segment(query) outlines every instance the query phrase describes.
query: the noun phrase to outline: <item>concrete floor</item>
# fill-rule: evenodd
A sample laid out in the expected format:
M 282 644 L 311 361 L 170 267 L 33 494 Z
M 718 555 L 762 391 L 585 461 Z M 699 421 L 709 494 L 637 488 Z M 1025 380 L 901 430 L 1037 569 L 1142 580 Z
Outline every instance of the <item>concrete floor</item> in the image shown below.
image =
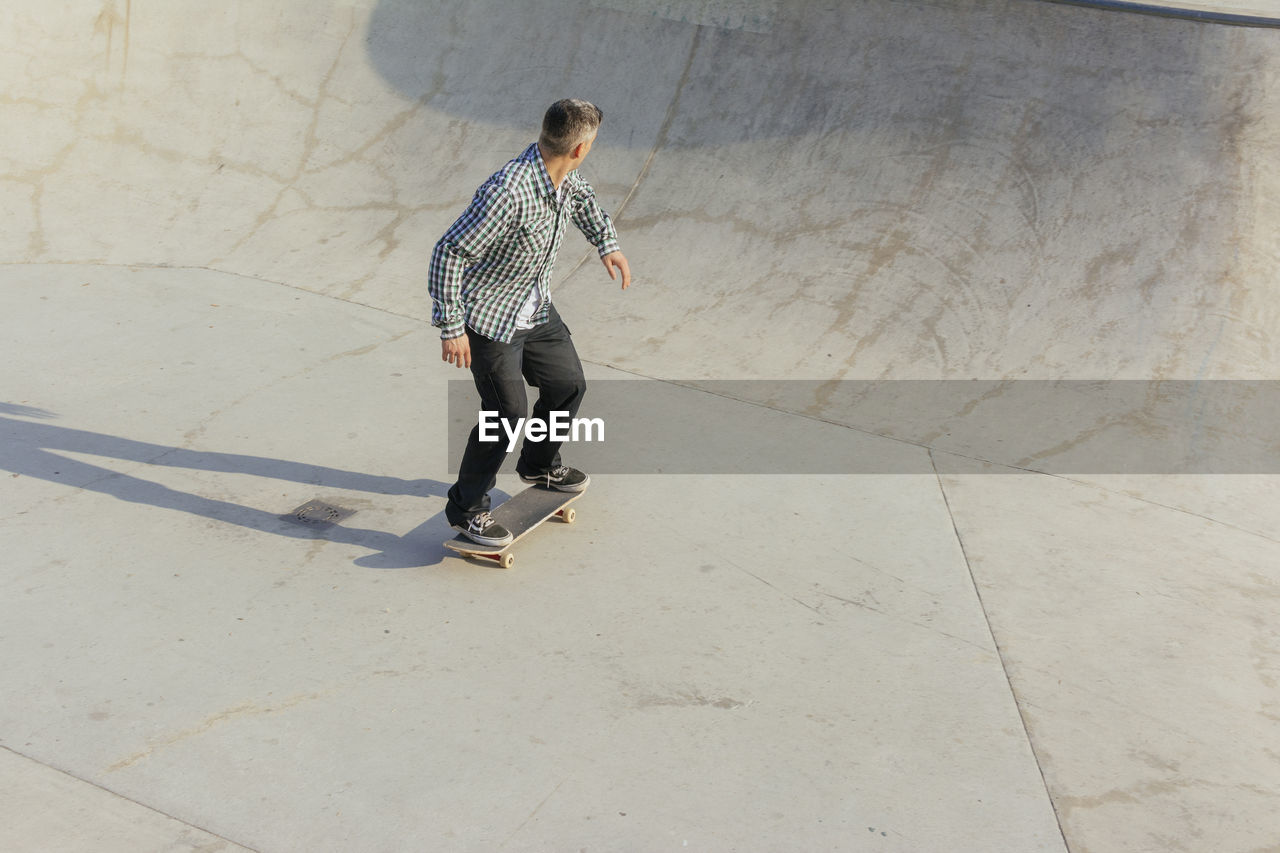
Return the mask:
M 0 371 L 0 849 L 17 851 L 822 850 L 881 851 L 1251 851 L 1280 849 L 1280 467 L 1233 474 L 1053 468 L 1061 446 L 1097 447 L 1099 423 L 1062 436 L 986 427 L 962 447 L 951 431 L 884 427 L 842 395 L 850 380 L 1213 380 L 1266 391 L 1280 374 L 1274 273 L 1280 254 L 1280 33 L 1038 2 L 619 0 L 210 4 L 19 1 L 0 10 L 0 116 L 11 131 L 0 154 Z M 743 474 L 708 473 L 723 436 L 674 448 L 663 474 L 625 464 L 653 448 L 618 449 L 624 464 L 595 476 L 575 524 L 538 530 L 505 572 L 445 552 L 449 368 L 441 364 L 424 279 L 430 248 L 486 176 L 531 141 L 546 103 L 566 94 L 601 103 L 607 120 L 584 171 L 615 218 L 637 282 L 623 294 L 573 234 L 560 257 L 555 298 L 597 388 L 614 379 L 664 391 L 649 442 L 663 446 L 662 417 L 690 411 L 775 442 L 773 452 L 741 451 Z M 1200 425 L 1221 447 L 1275 448 L 1272 421 L 1251 411 Z M 815 447 L 876 465 L 789 472 L 787 459 Z M 313 500 L 355 512 L 337 524 L 302 523 L 293 512 Z M 705 380 L 761 380 L 708 395 Z M 499 498 L 521 485 L 504 473 Z

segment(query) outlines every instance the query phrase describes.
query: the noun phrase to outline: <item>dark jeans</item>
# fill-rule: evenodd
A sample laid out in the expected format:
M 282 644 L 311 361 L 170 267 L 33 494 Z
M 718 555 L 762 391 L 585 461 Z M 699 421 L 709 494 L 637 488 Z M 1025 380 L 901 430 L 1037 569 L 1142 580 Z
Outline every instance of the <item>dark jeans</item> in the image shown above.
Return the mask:
M 569 331 L 552 305 L 547 322 L 528 330 L 518 330 L 510 343 L 504 344 L 467 329 L 471 352 L 471 372 L 481 399 L 481 411 L 495 411 L 513 425 L 527 414 L 526 382 L 540 391 L 532 416 L 549 422 L 551 412 L 567 412 L 568 419 L 575 417 L 585 392 L 585 378 Z M 481 442 L 479 423 L 472 431 L 461 463 L 458 480 L 449 491 L 445 515 L 451 524 L 463 523 L 466 518 L 490 508 L 489 491 L 495 486 L 497 474 L 505 461 L 508 437 L 499 426 L 499 442 Z M 560 466 L 560 442 L 524 440 L 516 468 L 518 473 L 534 476 Z

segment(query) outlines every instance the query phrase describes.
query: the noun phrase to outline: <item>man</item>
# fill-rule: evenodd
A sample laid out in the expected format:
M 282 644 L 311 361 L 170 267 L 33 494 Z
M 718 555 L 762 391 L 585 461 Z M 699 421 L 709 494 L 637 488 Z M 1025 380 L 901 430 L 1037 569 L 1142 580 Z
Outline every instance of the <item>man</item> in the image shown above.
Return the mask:
M 433 301 L 433 325 L 441 328 L 442 360 L 459 368 L 470 368 L 485 411 L 495 411 L 510 423 L 526 416 L 525 380 L 540 391 L 533 417 L 549 422 L 551 412 L 565 412 L 572 420 L 585 393 L 585 378 L 569 332 L 550 300 L 550 284 L 555 257 L 568 222 L 572 222 L 595 247 L 611 279 L 621 274 L 621 288 L 630 287 L 630 272 L 610 217 L 598 206 L 592 187 L 576 171 L 592 148 L 603 116 L 598 108 L 584 100 L 568 99 L 556 102 L 546 111 L 539 140 L 487 180 L 476 192 L 469 207 L 436 244 L 430 264 L 429 291 Z M 506 456 L 505 441 L 481 441 L 479 424 L 470 434 L 457 480 L 448 493 L 446 516 L 451 525 L 478 544 L 505 545 L 512 535 L 491 517 L 489 493 Z M 581 491 L 588 486 L 587 474 L 561 464 L 558 442 L 525 439 L 516 468 L 521 480 L 565 491 Z

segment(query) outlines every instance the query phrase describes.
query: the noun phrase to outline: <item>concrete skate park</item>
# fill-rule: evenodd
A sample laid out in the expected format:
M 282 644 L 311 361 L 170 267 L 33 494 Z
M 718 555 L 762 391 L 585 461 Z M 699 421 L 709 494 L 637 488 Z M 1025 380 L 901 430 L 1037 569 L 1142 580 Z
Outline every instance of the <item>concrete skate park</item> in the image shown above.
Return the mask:
M 12 851 L 1012 851 L 1257 851 L 1280 849 L 1280 474 L 1267 382 L 1279 378 L 1280 36 L 1278 5 L 1164 7 L 1167 15 L 1026 0 L 529 0 L 228 3 L 16 0 L 0 8 L 3 388 L 0 398 L 0 849 Z M 432 246 L 487 176 L 533 141 L 545 106 L 566 95 L 599 103 L 606 121 L 583 171 L 614 218 L 636 281 L 623 293 L 572 229 L 559 256 L 554 294 L 595 388 L 630 382 L 764 441 L 747 451 L 709 437 L 669 440 L 666 403 L 623 458 L 661 452 L 667 467 L 597 470 L 574 523 L 535 530 L 508 571 L 446 553 L 447 389 L 466 374 L 442 363 L 425 278 Z M 1017 389 L 1043 389 L 1060 404 L 1062 382 L 1086 387 L 1246 389 L 1248 401 L 1190 425 L 1173 415 L 1046 416 Z M 957 394 L 920 418 L 880 418 L 847 392 L 863 383 Z M 1178 461 L 1127 466 L 1103 457 L 1121 432 Z M 816 448 L 844 460 L 818 471 L 798 461 Z M 495 500 L 522 487 L 508 470 Z

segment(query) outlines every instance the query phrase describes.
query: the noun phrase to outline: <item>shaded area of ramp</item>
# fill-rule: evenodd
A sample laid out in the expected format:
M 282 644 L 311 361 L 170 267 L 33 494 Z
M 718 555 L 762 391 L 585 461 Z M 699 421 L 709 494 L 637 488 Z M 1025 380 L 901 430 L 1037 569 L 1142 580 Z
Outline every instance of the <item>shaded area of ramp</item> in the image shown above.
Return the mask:
M 573 280 L 571 308 L 595 319 L 580 332 L 605 359 L 645 374 L 722 377 L 725 367 L 760 378 L 1035 378 L 1270 377 L 1273 364 L 1269 331 L 1276 312 L 1267 292 L 1277 257 L 1273 225 L 1276 217 L 1276 32 L 1219 28 L 1054 5 L 873 3 L 831 8 L 821 4 L 783 4 L 769 34 L 700 29 L 686 85 L 676 96 L 663 143 L 623 216 L 630 249 L 645 258 L 646 298 L 619 300 L 606 290 Z

